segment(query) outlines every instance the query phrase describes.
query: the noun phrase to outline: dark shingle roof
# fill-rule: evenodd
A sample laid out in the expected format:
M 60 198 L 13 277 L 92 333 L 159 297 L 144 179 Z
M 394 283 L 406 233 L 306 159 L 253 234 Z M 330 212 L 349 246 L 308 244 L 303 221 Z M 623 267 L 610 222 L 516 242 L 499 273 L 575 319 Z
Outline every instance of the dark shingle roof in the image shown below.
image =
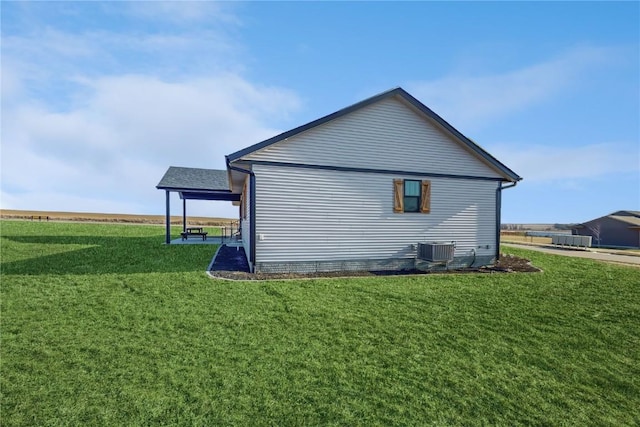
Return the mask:
M 167 171 L 156 187 L 156 188 L 161 189 L 201 191 L 230 191 L 229 187 L 227 170 L 219 170 L 195 168 L 177 167 L 171 166 Z

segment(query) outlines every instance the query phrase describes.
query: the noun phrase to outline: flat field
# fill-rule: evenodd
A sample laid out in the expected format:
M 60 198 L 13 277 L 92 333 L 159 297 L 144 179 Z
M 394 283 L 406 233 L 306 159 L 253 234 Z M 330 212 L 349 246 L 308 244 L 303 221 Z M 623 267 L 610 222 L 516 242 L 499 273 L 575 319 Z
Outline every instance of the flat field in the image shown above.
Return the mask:
M 3 219 L 16 219 L 36 221 L 61 221 L 94 222 L 124 223 L 164 225 L 166 220 L 165 215 L 140 215 L 134 214 L 100 213 L 67 212 L 55 211 L 40 211 L 18 210 L 0 209 L 0 217 Z M 204 225 L 215 226 L 226 225 L 235 220 L 224 218 L 188 216 L 188 223 L 191 225 Z M 170 220 L 172 224 L 182 224 L 182 215 L 172 216 Z
M 639 425 L 640 396 L 640 273 L 637 269 L 512 249 L 507 251 L 531 259 L 544 273 L 433 275 L 261 282 L 216 281 L 203 274 L 216 247 L 201 245 L 164 246 L 162 228 L 130 225 L 1 221 L 0 228 L 1 281 L 1 422 L 8 426 L 65 425 L 525 425 Z
M 550 245 L 552 239 L 549 237 L 529 236 L 525 236 L 524 233 L 519 234 L 515 233 L 501 233 L 501 242 L 520 243 L 526 243 L 545 244 Z

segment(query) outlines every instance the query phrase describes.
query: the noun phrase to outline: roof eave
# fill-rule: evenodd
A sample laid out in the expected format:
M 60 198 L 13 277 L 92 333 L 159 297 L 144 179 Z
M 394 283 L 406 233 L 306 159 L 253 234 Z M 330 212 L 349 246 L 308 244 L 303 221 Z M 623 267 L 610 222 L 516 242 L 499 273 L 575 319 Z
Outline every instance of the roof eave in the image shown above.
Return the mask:
M 156 189 L 177 192 L 183 191 L 186 192 L 213 193 L 227 193 L 231 194 L 233 191 L 226 189 L 202 189 L 183 187 L 160 186 L 156 186 Z

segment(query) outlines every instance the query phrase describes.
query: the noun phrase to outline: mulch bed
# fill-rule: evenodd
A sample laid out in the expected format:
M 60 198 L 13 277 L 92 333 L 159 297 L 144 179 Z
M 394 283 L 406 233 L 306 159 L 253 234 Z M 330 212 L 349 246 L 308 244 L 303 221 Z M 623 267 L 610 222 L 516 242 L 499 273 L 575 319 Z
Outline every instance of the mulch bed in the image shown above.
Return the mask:
M 384 271 L 351 271 L 329 272 L 303 273 L 248 273 L 248 264 L 245 271 L 230 271 L 234 260 L 224 259 L 228 256 L 238 257 L 236 249 L 226 251 L 223 247 L 216 258 L 216 260 L 210 272 L 211 276 L 234 280 L 266 280 L 289 279 L 329 278 L 334 277 L 365 277 L 407 275 L 444 274 L 485 273 L 541 272 L 540 269 L 532 265 L 530 261 L 526 259 L 511 255 L 501 255 L 500 259 L 494 266 L 474 268 L 468 268 L 443 271 L 429 272 L 418 270 Z M 219 268 L 223 266 L 229 269 L 217 268 L 218 258 L 220 258 Z

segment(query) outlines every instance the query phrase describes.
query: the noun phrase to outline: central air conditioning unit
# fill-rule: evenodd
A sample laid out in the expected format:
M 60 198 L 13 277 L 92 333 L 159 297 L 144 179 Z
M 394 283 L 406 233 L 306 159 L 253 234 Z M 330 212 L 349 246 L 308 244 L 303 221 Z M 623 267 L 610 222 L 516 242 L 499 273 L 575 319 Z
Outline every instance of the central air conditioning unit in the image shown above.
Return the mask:
M 418 243 L 417 248 L 417 258 L 421 260 L 435 262 L 448 262 L 453 260 L 455 249 L 455 241 L 449 242 L 434 242 Z

